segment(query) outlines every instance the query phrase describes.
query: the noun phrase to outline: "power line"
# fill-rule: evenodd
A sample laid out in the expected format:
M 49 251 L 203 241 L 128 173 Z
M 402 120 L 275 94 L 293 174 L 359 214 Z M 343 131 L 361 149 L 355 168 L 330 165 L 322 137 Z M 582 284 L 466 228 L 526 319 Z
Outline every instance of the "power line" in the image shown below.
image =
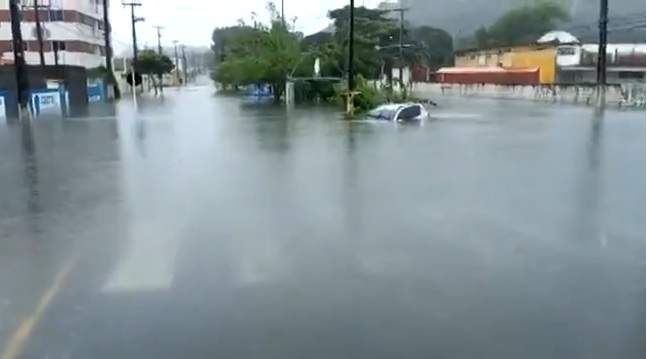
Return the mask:
M 645 20 L 645 12 L 635 14 L 628 14 L 609 16 L 608 21 L 609 23 L 616 22 L 620 22 L 625 23 L 635 21 Z M 565 31 L 570 31 L 590 29 L 598 27 L 599 21 L 600 20 L 590 21 L 571 24 L 563 29 Z

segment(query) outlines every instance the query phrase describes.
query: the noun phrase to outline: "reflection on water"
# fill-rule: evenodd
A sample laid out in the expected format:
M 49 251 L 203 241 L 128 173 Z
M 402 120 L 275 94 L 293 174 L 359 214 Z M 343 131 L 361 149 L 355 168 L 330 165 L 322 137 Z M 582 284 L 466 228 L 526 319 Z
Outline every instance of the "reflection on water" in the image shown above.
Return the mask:
M 34 234 L 40 233 L 39 220 L 39 214 L 41 211 L 39 200 L 39 176 L 38 163 L 32 121 L 24 121 L 19 124 L 21 128 L 22 156 L 25 177 L 24 182 L 26 185 L 27 196 L 28 222 L 30 230 Z

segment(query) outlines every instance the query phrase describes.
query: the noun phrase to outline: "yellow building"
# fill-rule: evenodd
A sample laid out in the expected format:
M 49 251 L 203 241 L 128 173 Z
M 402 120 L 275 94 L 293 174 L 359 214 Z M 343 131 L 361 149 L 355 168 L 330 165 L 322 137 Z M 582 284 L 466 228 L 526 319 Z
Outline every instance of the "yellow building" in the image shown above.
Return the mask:
M 455 67 L 494 67 L 498 66 L 506 68 L 540 68 L 540 83 L 545 84 L 551 84 L 555 82 L 555 72 L 556 46 L 548 44 L 536 45 L 492 48 L 488 49 L 457 51 L 455 57 Z

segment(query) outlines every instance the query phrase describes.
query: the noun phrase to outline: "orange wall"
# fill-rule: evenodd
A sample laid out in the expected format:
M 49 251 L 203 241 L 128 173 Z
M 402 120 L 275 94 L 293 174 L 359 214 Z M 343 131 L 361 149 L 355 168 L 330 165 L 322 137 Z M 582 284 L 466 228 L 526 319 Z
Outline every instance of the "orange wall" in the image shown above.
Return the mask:
M 527 68 L 538 67 L 540 70 L 540 83 L 545 84 L 549 84 L 555 82 L 555 65 L 556 47 L 550 47 L 541 49 L 534 46 L 520 46 L 516 47 L 499 48 L 483 50 L 477 50 L 455 56 L 455 67 L 475 67 L 482 66 L 491 67 L 498 66 L 516 68 Z
M 540 70 L 540 74 L 539 79 L 541 84 L 552 84 L 555 80 L 555 66 L 556 48 L 546 48 L 546 49 L 526 51 L 517 52 L 513 52 L 511 67 L 516 68 L 525 68 L 538 67 Z

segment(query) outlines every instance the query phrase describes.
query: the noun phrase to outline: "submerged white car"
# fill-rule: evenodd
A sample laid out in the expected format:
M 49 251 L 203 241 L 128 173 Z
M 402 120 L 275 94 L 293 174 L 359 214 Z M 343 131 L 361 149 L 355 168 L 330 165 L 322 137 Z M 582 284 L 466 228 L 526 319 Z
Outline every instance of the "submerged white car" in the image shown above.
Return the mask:
M 377 120 L 384 120 L 394 122 L 417 122 L 425 120 L 430 117 L 429 113 L 425 107 L 420 103 L 393 103 L 379 106 L 368 113 L 368 119 Z

